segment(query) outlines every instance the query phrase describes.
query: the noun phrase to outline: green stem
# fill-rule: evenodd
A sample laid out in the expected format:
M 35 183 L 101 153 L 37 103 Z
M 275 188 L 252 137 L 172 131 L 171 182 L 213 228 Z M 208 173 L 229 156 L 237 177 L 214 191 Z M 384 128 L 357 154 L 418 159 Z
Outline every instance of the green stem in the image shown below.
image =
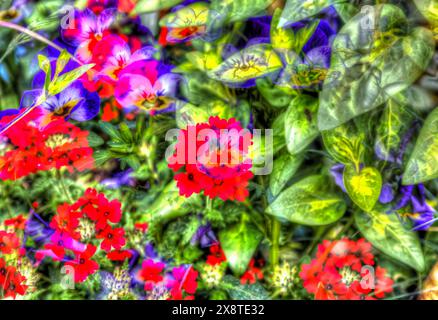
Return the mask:
M 271 242 L 272 240 L 271 247 L 271 253 L 270 251 L 271 256 L 270 257 L 272 270 L 278 265 L 279 261 L 279 246 L 281 230 L 281 223 L 276 218 L 272 218 L 272 229 Z
M 65 184 L 64 178 L 60 171 L 58 169 L 56 172 L 58 178 L 60 182 L 61 187 L 66 197 L 70 203 L 72 203 L 74 202 Z
M 213 199 L 209 198 L 211 197 L 206 196 L 206 201 L 205 206 L 206 212 L 211 212 L 213 207 Z

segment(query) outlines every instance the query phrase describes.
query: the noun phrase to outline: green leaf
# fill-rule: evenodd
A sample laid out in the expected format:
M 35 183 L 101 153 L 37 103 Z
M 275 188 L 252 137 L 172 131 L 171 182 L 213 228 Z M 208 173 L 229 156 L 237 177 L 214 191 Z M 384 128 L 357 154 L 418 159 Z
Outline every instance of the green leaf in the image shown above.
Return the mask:
M 166 186 L 157 198 L 147 210 L 147 214 L 148 220 L 152 220 L 163 223 L 167 221 L 184 215 L 188 213 L 192 210 L 194 206 L 199 206 L 201 202 L 201 198 L 197 193 L 188 198 L 179 194 L 179 190 L 176 184 L 176 181 L 172 181 Z
M 267 101 L 270 105 L 276 108 L 282 108 L 287 107 L 290 103 L 294 95 L 293 91 L 288 88 L 282 87 L 276 86 L 278 85 L 273 85 L 269 78 L 261 78 L 256 80 L 257 89 L 260 93 Z
M 50 61 L 46 56 L 42 55 L 38 55 L 38 61 L 39 67 L 45 74 L 44 91 L 47 92 L 49 88 L 51 79 L 51 65 Z
M 438 1 L 436 0 L 414 0 L 414 2 L 418 9 L 421 13 L 432 25 L 436 27 L 438 24 Z
M 304 159 L 305 154 L 304 153 L 293 155 L 287 153 L 283 153 L 278 157 L 274 160 L 272 172 L 269 177 L 269 188 L 273 196 L 276 197 L 282 190 L 290 179 L 294 176 Z
M 48 88 L 48 91 L 49 95 L 55 95 L 62 91 L 70 85 L 76 80 L 84 74 L 95 65 L 93 64 L 87 64 L 79 67 L 75 69 L 65 73 L 60 76 L 52 82 L 50 84 Z
M 182 0 L 140 0 L 135 7 L 133 12 L 131 13 L 137 15 L 139 14 L 152 12 L 172 7 L 182 2 Z
M 319 134 L 317 126 L 317 118 L 316 116 L 318 108 L 318 99 L 307 95 L 300 95 L 292 100 L 286 112 L 285 121 L 285 137 L 288 151 L 293 155 L 302 152 Z
M 373 211 L 366 212 L 356 212 L 354 216 L 357 227 L 367 240 L 368 240 L 378 249 L 389 256 L 413 268 L 419 272 L 423 272 L 425 268 L 425 261 L 419 239 L 417 233 L 411 230 L 407 230 L 395 214 L 388 214 L 386 208 L 377 204 Z
M 356 4 L 352 3 L 344 2 L 346 3 L 338 2 L 340 3 L 336 3 L 332 6 L 335 8 L 337 13 L 341 18 L 344 22 L 347 22 L 359 12 L 359 8 Z
M 347 208 L 345 202 L 337 195 L 327 190 L 328 181 L 323 175 L 314 175 L 303 179 L 285 190 L 270 204 L 266 211 L 267 213 L 277 217 L 286 219 L 292 222 L 300 224 L 313 226 L 326 225 L 335 222 L 343 216 Z
M 284 133 L 284 129 L 285 113 L 281 113 L 273 122 L 272 124 L 272 128 L 274 137 L 273 138 L 273 148 L 274 154 L 285 147 L 286 145 L 285 137 Z
M 336 2 L 342 2 L 344 1 L 328 0 L 288 0 L 284 8 L 279 21 L 278 27 L 282 27 L 315 15 L 325 8 Z
M 104 140 L 97 134 L 91 131 L 88 132 L 88 136 L 87 138 L 89 146 L 93 148 L 100 146 L 104 144 Z
M 229 83 L 240 83 L 252 79 L 261 77 L 277 71 L 283 67 L 282 61 L 278 54 L 274 51 L 270 45 L 266 44 L 257 44 L 248 47 L 232 55 L 223 62 L 217 67 L 206 74 L 213 79 Z
M 227 291 L 231 299 L 236 300 L 270 300 L 269 294 L 263 286 L 259 283 L 242 285 L 239 280 L 232 276 L 226 275 L 222 280 L 221 287 Z
M 263 237 L 262 233 L 257 228 L 245 221 L 242 222 L 230 228 L 219 231 L 219 240 L 226 257 L 228 265 L 235 274 L 239 276 L 245 272 L 254 253 Z
M 184 129 L 189 125 L 195 125 L 199 123 L 207 122 L 209 118 L 209 114 L 202 108 L 194 105 L 190 103 L 186 103 L 183 107 L 176 109 L 176 123 L 179 128 Z
M 70 55 L 67 50 L 63 49 L 56 61 L 56 67 L 54 76 L 53 81 L 54 81 L 58 78 L 59 74 L 63 71 L 65 67 L 70 60 Z
M 373 209 L 378 200 L 382 186 L 382 178 L 379 171 L 372 167 L 367 167 L 360 169 L 360 172 L 357 172 L 355 167 L 351 165 L 346 165 L 343 174 L 343 181 L 348 194 L 353 202 L 365 211 L 369 211 Z
M 375 145 L 375 148 L 380 156 L 387 160 L 393 160 L 398 151 L 402 138 L 412 123 L 413 117 L 408 108 L 397 103 L 394 99 L 390 99 L 387 103 L 383 112 L 383 114 L 378 127 Z
M 421 130 L 414 149 L 406 166 L 403 176 L 403 185 L 409 185 L 416 184 L 438 178 L 438 108 L 435 108 L 428 116 Z
M 186 76 L 186 80 L 181 88 L 183 95 L 187 98 L 190 103 L 197 105 L 205 104 L 211 101 L 220 100 L 229 101 L 229 97 L 223 84 L 222 83 L 209 78 L 202 73 L 197 72 Z
M 367 10 L 358 14 L 343 27 L 333 42 L 331 66 L 326 78 L 320 97 L 320 106 L 318 116 L 318 125 L 321 131 L 334 128 L 359 115 L 367 112 L 385 103 L 389 98 L 406 89 L 420 76 L 428 65 L 433 55 L 435 44 L 432 32 L 419 26 L 411 31 L 407 28 L 408 23 L 402 10 L 394 5 L 385 4 L 372 7 L 372 10 Z
M 210 10 L 211 8 L 210 22 L 215 28 L 220 26 L 226 23 L 232 23 L 237 21 L 241 21 L 245 20 L 250 17 L 259 15 L 265 9 L 271 4 L 271 0 L 212 0 Z
M 112 159 L 112 155 L 110 151 L 106 150 L 98 150 L 93 153 L 94 163 L 95 167 L 99 167 L 109 160 Z
M 107 122 L 100 121 L 99 124 L 100 128 L 109 136 L 110 136 L 111 140 L 115 140 L 119 142 L 123 142 L 123 140 L 118 129 L 113 125 L 111 123 Z
M 175 11 L 168 14 L 161 19 L 159 23 L 160 27 L 177 28 L 184 28 L 192 26 L 201 26 L 206 24 L 208 19 L 209 11 L 209 4 L 205 2 L 196 2 L 183 7 Z
M 349 122 L 330 130 L 326 130 L 321 132 L 323 139 L 324 145 L 328 153 L 333 157 L 335 161 L 345 164 L 354 164 L 356 167 L 361 161 L 363 150 L 363 144 L 365 137 L 363 133 L 358 130 L 354 123 Z
M 133 136 L 131 130 L 125 122 L 122 122 L 119 126 L 121 137 L 122 137 L 124 142 L 129 143 L 133 142 Z

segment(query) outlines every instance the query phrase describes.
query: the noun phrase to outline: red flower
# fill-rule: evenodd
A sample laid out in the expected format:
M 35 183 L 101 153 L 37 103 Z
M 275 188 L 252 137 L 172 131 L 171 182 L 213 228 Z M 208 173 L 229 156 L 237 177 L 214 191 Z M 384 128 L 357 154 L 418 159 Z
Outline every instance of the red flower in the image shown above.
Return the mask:
M 165 268 L 165 264 L 161 262 L 156 262 L 155 263 L 153 259 L 148 259 L 142 262 L 142 269 L 138 272 L 138 276 L 141 280 L 145 282 L 144 286 L 144 290 L 149 291 L 153 289 L 154 284 L 161 282 L 163 280 L 163 276 L 161 274 L 164 268 Z
M 210 247 L 210 255 L 208 255 L 206 263 L 212 266 L 218 265 L 227 260 L 224 253 L 222 249 L 219 245 L 214 245 Z
M 14 269 L 14 267 L 6 267 L 6 274 L 4 278 L 0 283 L 0 288 L 3 293 L 4 298 L 10 297 L 15 299 L 17 295 L 25 295 L 27 287 L 23 282 L 27 279 Z M 1 271 L 1 264 L 0 266 L 0 273 Z
M 139 230 L 143 233 L 145 233 L 147 231 L 148 227 L 148 223 L 145 223 L 137 222 L 134 224 L 134 228 L 137 230 Z
M 64 232 L 68 234 L 75 239 L 79 239 L 80 237 L 79 233 L 76 230 L 79 224 L 79 218 L 81 217 L 81 213 L 73 210 L 71 206 L 66 203 L 57 207 L 57 214 L 53 217 L 51 222 L 50 227 L 62 233 Z
M 90 259 L 96 253 L 96 247 L 88 243 L 87 248 L 84 252 L 77 252 L 74 260 L 65 263 L 65 265 L 73 267 L 74 271 L 74 279 L 76 283 L 85 281 L 89 275 L 94 274 L 98 270 L 99 266 L 97 262 Z
M 180 190 L 180 194 L 188 197 L 195 193 L 200 193 L 201 190 L 205 189 L 207 190 L 213 186 L 213 180 L 209 177 L 197 170 L 196 166 L 192 165 L 186 165 L 186 172 L 182 173 L 176 174 L 174 178 L 177 182 L 177 186 Z
M 386 271 L 385 269 L 378 266 L 377 266 L 375 275 L 376 277 L 376 285 L 374 293 L 377 298 L 382 298 L 384 297 L 386 293 L 390 293 L 393 291 L 393 287 L 394 281 L 388 277 L 386 277 Z
M 109 260 L 116 261 L 123 261 L 132 257 L 132 253 L 130 251 L 126 250 L 114 250 L 108 253 L 107 252 L 107 257 Z
M 98 213 L 96 219 L 97 220 L 96 225 L 96 229 L 99 230 L 105 228 L 108 222 L 115 223 L 119 223 L 122 215 L 121 210 L 121 203 L 117 200 L 108 201 L 103 194 L 99 195 Z M 91 216 L 90 218 L 94 220 Z
M 245 131 L 235 119 L 226 120 L 211 116 L 208 123 L 201 123 L 194 126 L 188 126 L 186 130 L 181 130 L 177 142 L 174 155 L 169 158 L 169 167 L 175 172 L 182 170 L 174 176 L 181 195 L 188 197 L 203 190 L 205 195 L 211 198 L 219 197 L 223 200 L 229 200 L 244 201 L 249 195 L 247 188 L 248 182 L 254 175 L 250 171 L 252 164 L 248 154 L 249 146 L 253 137 L 249 131 Z
M 335 300 L 340 295 L 346 294 L 348 290 L 346 286 L 342 281 L 342 278 L 336 270 L 328 268 L 325 268 L 320 278 L 315 294 L 315 300 Z
M 247 284 L 245 283 L 254 284 L 258 278 L 259 281 L 260 280 L 264 278 L 263 273 L 261 269 L 256 267 L 255 266 L 255 260 L 251 258 L 248 268 L 245 273 L 241 276 L 240 280 L 241 284 Z
M 0 258 L 0 284 L 1 284 L 5 283 L 6 277 L 8 273 L 8 268 L 4 259 Z
M 192 295 L 196 292 L 198 283 L 196 281 L 199 272 L 195 271 L 190 265 L 187 269 L 184 265 L 179 267 L 173 268 L 172 273 L 173 278 L 167 279 L 167 285 L 170 289 L 172 300 L 193 299 Z
M 0 157 L 0 179 L 5 180 L 15 180 L 34 173 L 51 169 L 65 167 L 70 171 L 76 170 L 81 171 L 92 168 L 94 163 L 92 155 L 93 151 L 89 146 L 87 138 L 88 132 L 82 130 L 61 118 L 51 122 L 46 127 L 40 128 L 34 124 L 41 116 L 41 110 L 36 108 L 22 119 L 17 122 L 4 133 L 10 150 Z M 0 119 L 0 125 L 5 124 L 16 118 L 18 114 L 10 116 L 6 116 Z
M 5 226 L 12 226 L 17 230 L 24 230 L 26 223 L 26 218 L 21 214 L 13 218 L 5 220 L 4 222 Z
M 374 279 L 371 279 L 372 283 L 368 284 L 366 277 L 372 276 L 365 271 L 375 264 L 374 256 L 371 252 L 371 245 L 364 239 L 353 241 L 346 239 L 331 241 L 324 240 L 318 247 L 316 258 L 309 263 L 302 265 L 302 270 L 299 274 L 303 281 L 304 288 L 310 293 L 314 294 L 316 299 L 332 300 L 337 299 L 343 300 L 374 299 L 373 295 L 378 298 L 383 298 L 386 293 L 392 292 L 393 280 L 385 276 L 385 269 L 378 267 L 376 269 L 376 276 L 377 280 L 374 287 Z
M 303 285 L 306 290 L 310 293 L 315 293 L 318 287 L 320 281 L 320 277 L 323 266 L 323 265 L 319 260 L 315 259 L 308 264 L 303 264 L 302 266 L 302 270 L 299 275 L 303 281 Z
M 0 230 L 0 252 L 4 254 L 9 254 L 13 253 L 16 249 L 18 249 L 20 245 L 20 241 L 18 237 L 17 237 L 15 233 L 10 233 L 3 231 Z
M 99 232 L 96 237 L 98 239 L 103 239 L 101 246 L 102 249 L 108 252 L 113 248 L 118 250 L 119 249 L 123 246 L 125 245 L 126 241 L 124 237 L 125 232 L 123 228 L 114 228 L 114 230 L 111 226 L 107 225 L 106 228 Z

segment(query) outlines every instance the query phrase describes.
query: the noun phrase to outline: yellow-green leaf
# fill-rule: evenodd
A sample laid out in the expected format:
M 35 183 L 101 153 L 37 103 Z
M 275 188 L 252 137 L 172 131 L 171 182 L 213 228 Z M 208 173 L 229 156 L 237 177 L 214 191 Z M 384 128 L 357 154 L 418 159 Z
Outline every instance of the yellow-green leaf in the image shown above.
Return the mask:
M 351 165 L 347 165 L 344 170 L 343 179 L 346 190 L 352 201 L 362 209 L 366 211 L 372 210 L 378 200 L 382 186 L 382 179 L 379 171 L 372 167 L 366 167 L 357 172 L 355 167 Z

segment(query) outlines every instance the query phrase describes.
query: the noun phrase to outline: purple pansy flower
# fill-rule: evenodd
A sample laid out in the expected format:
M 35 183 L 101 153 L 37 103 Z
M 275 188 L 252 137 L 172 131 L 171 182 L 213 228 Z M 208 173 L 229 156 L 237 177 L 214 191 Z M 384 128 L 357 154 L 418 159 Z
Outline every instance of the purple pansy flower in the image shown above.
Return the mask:
M 413 221 L 414 225 L 413 230 L 426 230 L 433 224 L 436 219 L 434 218 L 435 210 L 427 203 L 425 194 L 426 190 L 423 184 L 413 185 L 403 186 L 399 189 L 402 194 L 402 197 L 397 203 L 391 211 L 395 211 L 406 207 L 410 204 L 412 209 L 412 214 L 409 215 L 409 218 Z
M 202 249 L 203 248 L 209 247 L 211 246 L 218 243 L 218 241 L 209 223 L 206 224 L 201 226 L 197 229 L 191 240 L 191 245 L 195 245 L 199 243 Z
M 379 202 L 383 204 L 385 204 L 389 203 L 393 201 L 394 197 L 393 191 L 391 185 L 388 183 L 384 183 L 386 184 L 383 184 L 379 198 Z
M 39 107 L 43 110 L 43 119 L 40 121 L 43 126 L 49 123 L 53 116 L 63 117 L 67 120 L 71 118 L 77 121 L 87 121 L 95 117 L 99 113 L 100 107 L 100 99 L 97 93 L 87 91 L 83 86 L 80 81 L 75 81 L 68 87 L 61 92 L 53 96 L 48 97 Z M 43 89 L 35 89 L 24 92 L 20 105 L 21 108 L 27 108 L 33 105 L 43 93 Z
M 108 178 L 101 181 L 101 184 L 105 186 L 106 188 L 111 189 L 116 189 L 121 187 L 122 186 L 134 186 L 135 184 L 135 179 L 132 177 L 133 169 L 129 169 L 115 174 L 112 178 Z

